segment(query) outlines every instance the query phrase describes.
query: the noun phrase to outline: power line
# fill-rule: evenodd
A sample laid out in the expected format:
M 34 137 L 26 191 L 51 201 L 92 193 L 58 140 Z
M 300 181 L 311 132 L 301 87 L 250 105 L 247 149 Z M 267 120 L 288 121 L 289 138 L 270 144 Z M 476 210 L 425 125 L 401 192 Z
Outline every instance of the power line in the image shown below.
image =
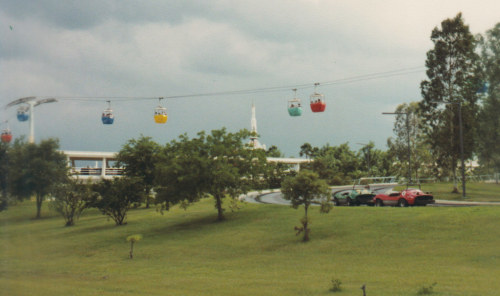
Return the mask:
M 76 96 L 47 96 L 61 100 L 84 101 L 100 101 L 105 100 L 128 101 L 134 101 L 157 100 L 159 96 L 166 99 L 175 99 L 201 97 L 235 95 L 243 95 L 261 93 L 266 93 L 288 91 L 292 89 L 306 89 L 314 87 L 315 83 L 309 83 L 305 84 L 299 84 L 291 85 L 260 88 L 236 90 L 226 91 L 179 95 L 157 96 Z M 368 74 L 338 79 L 330 81 L 317 82 L 317 84 L 325 86 L 325 85 L 332 86 L 378 79 L 400 76 L 423 72 L 422 71 L 426 68 L 421 66 L 419 67 L 415 67 Z

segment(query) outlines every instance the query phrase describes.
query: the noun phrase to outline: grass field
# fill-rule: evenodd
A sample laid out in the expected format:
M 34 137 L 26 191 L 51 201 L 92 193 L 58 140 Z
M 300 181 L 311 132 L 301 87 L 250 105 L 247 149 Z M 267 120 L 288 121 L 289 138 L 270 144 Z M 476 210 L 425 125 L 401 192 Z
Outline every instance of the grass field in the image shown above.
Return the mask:
M 468 182 L 470 183 L 466 183 L 466 199 L 462 199 L 462 185 L 459 183 L 458 185 L 460 193 L 451 193 L 453 187 L 453 183 L 425 183 L 421 185 L 421 190 L 430 192 L 434 195 L 435 199 L 446 200 L 453 200 L 476 201 L 491 201 L 500 202 L 500 185 L 492 183 Z M 399 186 L 394 189 L 401 189 L 406 186 Z
M 328 214 L 319 214 L 317 208 L 311 211 L 312 222 L 311 241 L 303 244 L 294 234 L 293 227 L 298 224 L 303 212 L 286 206 L 246 204 L 237 212 L 228 212 L 226 221 L 217 223 L 212 200 L 203 200 L 186 211 L 176 208 L 162 215 L 151 209 L 138 209 L 130 211 L 127 225 L 118 227 L 97 212 L 90 210 L 72 227 L 64 227 L 64 220 L 44 207 L 41 220 L 33 220 L 35 205 L 31 202 L 21 203 L 0 214 L 0 295 L 363 295 L 360 286 L 366 282 L 367 295 L 417 295 L 417 290 L 436 282 L 433 295 L 500 295 L 500 207 L 416 207 L 412 208 L 336 207 Z M 134 260 L 128 259 L 129 249 L 126 237 L 132 234 L 143 234 L 143 239 L 135 245 Z M 329 292 L 332 278 L 341 280 L 343 291 L 336 293 Z

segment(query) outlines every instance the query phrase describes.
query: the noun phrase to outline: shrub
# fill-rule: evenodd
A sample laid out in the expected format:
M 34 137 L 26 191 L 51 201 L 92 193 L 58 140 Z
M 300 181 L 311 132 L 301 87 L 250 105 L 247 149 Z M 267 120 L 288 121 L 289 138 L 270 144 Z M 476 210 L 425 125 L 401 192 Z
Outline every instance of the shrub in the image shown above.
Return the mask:
M 428 286 L 423 286 L 418 290 L 417 295 L 426 295 L 433 294 L 434 292 L 433 290 L 435 285 L 437 284 L 435 281 L 434 283 Z
M 338 292 L 342 291 L 341 284 L 343 283 L 338 279 L 332 279 L 331 282 L 331 286 L 330 291 L 333 292 Z

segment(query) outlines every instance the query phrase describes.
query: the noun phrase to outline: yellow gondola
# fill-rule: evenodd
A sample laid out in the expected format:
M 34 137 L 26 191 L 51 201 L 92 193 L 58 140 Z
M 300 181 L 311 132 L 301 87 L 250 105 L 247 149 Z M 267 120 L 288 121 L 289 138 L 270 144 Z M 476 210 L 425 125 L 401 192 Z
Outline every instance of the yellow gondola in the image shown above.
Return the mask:
M 159 98 L 159 106 L 156 107 L 154 111 L 154 119 L 156 123 L 160 124 L 164 124 L 166 123 L 168 118 L 166 108 L 161 106 L 161 100 L 164 98 Z

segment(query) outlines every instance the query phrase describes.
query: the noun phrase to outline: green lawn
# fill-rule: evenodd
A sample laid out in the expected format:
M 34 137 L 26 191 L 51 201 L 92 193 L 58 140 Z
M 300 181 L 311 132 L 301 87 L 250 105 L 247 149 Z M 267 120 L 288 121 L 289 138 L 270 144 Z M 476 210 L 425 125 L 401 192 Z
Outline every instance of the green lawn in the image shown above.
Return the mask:
M 468 182 L 466 184 L 466 199 L 462 199 L 462 186 L 460 182 L 458 185 L 460 193 L 450 193 L 453 189 L 453 183 L 425 183 L 421 185 L 421 190 L 430 192 L 434 195 L 435 199 L 446 200 L 454 200 L 477 201 L 493 201 L 500 202 L 500 185 L 492 183 Z M 404 188 L 406 186 L 399 186 L 395 188 L 396 190 Z
M 127 226 L 117 226 L 95 211 L 89 211 L 72 227 L 64 227 L 64 220 L 44 208 L 42 220 L 33 220 L 35 205 L 30 202 L 21 203 L 0 214 L 0 295 L 363 295 L 360 286 L 366 282 L 367 295 L 416 295 L 419 289 L 437 282 L 434 295 L 500 295 L 500 207 L 415 207 L 411 208 L 337 207 L 328 214 L 319 214 L 317 207 L 311 211 L 312 221 L 311 241 L 303 244 L 294 233 L 293 227 L 298 224 L 303 211 L 285 206 L 246 204 L 236 213 L 227 212 L 227 221 L 216 223 L 216 211 L 211 200 L 203 200 L 186 211 L 176 208 L 162 216 L 153 209 L 139 209 L 130 211 Z M 129 249 L 126 237 L 132 234 L 143 234 L 143 239 L 135 245 L 134 260 L 128 259 Z M 331 279 L 341 279 L 343 291 L 338 293 L 329 292 Z

